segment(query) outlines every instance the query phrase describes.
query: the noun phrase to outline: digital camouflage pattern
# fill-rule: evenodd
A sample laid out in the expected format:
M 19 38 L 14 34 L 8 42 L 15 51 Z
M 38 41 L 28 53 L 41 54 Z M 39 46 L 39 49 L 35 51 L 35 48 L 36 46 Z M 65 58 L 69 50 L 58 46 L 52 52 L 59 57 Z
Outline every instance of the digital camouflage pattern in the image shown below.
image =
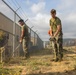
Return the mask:
M 56 37 L 52 40 L 50 40 L 51 43 L 54 51 L 55 57 L 55 59 L 62 59 L 63 55 L 63 45 L 62 47 L 63 42 L 63 38 L 62 35 L 63 37 L 62 32 L 62 27 L 61 30 Z M 57 25 L 61 25 L 61 21 L 57 16 L 55 19 L 51 18 L 50 21 L 50 26 L 51 26 L 53 33 L 52 31 L 53 35 L 55 33 L 57 29 Z

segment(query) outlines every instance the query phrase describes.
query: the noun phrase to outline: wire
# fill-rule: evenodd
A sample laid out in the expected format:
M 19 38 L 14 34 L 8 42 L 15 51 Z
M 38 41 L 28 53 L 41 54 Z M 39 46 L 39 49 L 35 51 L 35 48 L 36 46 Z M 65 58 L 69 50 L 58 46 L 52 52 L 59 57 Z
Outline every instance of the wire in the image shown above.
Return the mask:
M 11 3 L 12 8 L 14 8 L 15 10 L 15 8 L 11 2 L 9 1 L 11 0 L 8 0 L 4 2 L 8 2 L 6 3 L 10 5 Z
M 21 17 L 26 18 L 27 19 L 28 17 L 27 15 L 26 16 L 24 11 L 18 2 L 15 0 L 15 2 L 13 0 L 11 0 L 14 3 L 14 5 L 16 5 L 17 8 L 20 7 L 21 8 L 21 10 L 19 10 L 19 13 L 21 14 Z M 30 20 L 29 21 L 33 25 L 32 22 Z M 17 6 L 19 6 L 17 7 Z M 21 11 L 22 10 L 22 11 Z
M 22 8 L 19 3 L 15 0 L 18 5 L 19 6 L 20 6 L 22 11 L 20 11 L 24 13 L 23 14 L 24 16 L 28 18 L 28 16 L 27 16 Z M 25 14 L 26 15 L 24 15 L 24 14 Z
M 19 3 L 15 0 L 16 4 L 17 4 L 17 6 L 19 6 L 21 8 L 21 10 L 19 10 L 19 13 L 21 14 L 21 17 L 26 18 L 27 19 L 28 18 L 27 15 L 25 15 L 25 13 Z M 22 10 L 22 11 L 21 10 Z M 22 11 L 23 11 L 23 12 Z
M 17 11 L 21 14 L 18 15 L 22 15 L 19 17 L 23 18 L 21 17 L 28 19 L 28 17 L 25 13 L 21 6 L 20 5 L 17 1 L 18 0 L 13 1 L 15 0 L 7 0 L 9 3 L 9 5 L 12 4 L 13 8 L 17 10 L 20 6 L 20 9 L 22 10 Z M 33 25 L 34 26 L 30 19 L 29 20 L 30 25 Z M 31 30 L 34 32 L 36 31 Z M 11 1 L 11 2 L 10 3 L 10 1 Z M 30 27 L 29 26 L 29 28 L 30 28 Z
M 23 17 L 25 16 L 25 18 L 28 18 L 27 14 L 26 16 L 24 10 L 22 8 L 19 3 L 15 0 L 18 5 L 19 6 L 20 6 L 22 11 L 20 11 Z M 30 18 L 29 21 L 31 24 L 32 25 L 34 26 L 31 21 L 30 22 Z M 34 32 L 33 29 L 32 31 Z
M 19 5 L 17 5 L 16 0 L 15 1 L 14 3 L 14 0 L 11 0 L 15 5 L 18 9 L 19 7 Z

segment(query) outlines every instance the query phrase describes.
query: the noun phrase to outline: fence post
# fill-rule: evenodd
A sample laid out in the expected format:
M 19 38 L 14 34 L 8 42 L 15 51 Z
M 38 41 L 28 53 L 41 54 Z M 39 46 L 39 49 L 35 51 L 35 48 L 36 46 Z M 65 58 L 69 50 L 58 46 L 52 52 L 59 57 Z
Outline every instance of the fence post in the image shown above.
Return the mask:
M 1 52 L 1 48 L 0 50 L 0 63 L 2 62 L 2 58 L 1 55 L 2 55 Z
M 2 57 L 2 49 L 1 51 L 1 64 L 3 60 Z
M 15 35 L 15 29 L 16 17 L 16 12 L 14 12 L 14 18 L 13 29 L 13 34 Z M 14 58 L 14 54 L 15 46 L 15 37 L 14 35 L 13 38 L 13 56 Z
M 2 55 L 2 54 L 5 49 L 6 48 L 2 47 L 0 49 L 0 62 L 2 63 L 3 60 Z

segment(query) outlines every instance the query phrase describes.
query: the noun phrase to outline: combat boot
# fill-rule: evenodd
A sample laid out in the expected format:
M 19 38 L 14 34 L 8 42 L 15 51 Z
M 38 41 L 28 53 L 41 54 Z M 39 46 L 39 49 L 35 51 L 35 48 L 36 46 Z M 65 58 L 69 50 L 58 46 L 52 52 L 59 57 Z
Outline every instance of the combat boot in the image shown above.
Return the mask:
M 61 54 L 59 58 L 59 62 L 60 61 L 64 60 L 61 58 L 63 58 L 63 54 Z
M 59 58 L 57 58 L 56 57 L 55 62 L 58 62 L 59 60 Z

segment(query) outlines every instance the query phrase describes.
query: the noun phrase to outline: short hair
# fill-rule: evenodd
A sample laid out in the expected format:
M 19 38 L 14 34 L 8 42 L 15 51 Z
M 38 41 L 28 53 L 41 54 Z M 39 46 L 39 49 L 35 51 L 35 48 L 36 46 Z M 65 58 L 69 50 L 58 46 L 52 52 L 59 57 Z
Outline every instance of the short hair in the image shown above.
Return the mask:
M 25 22 L 23 21 L 25 20 L 21 19 L 17 22 Z
M 53 9 L 50 11 L 52 14 L 57 12 L 56 11 L 55 9 L 54 9 Z

